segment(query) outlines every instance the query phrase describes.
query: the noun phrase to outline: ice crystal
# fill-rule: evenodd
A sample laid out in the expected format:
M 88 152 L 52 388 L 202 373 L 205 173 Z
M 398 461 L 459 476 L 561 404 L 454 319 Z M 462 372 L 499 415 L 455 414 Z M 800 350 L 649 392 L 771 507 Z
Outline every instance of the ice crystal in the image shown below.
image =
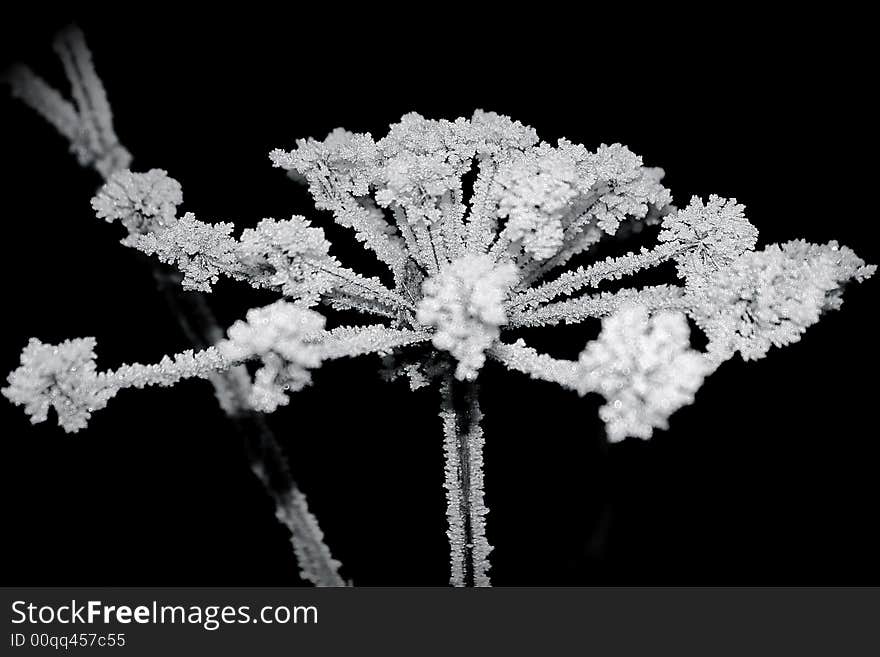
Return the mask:
M 204 350 L 184 352 L 153 365 L 132 365 L 102 373 L 94 368 L 94 339 L 73 340 L 54 347 L 31 340 L 3 393 L 39 423 L 53 407 L 63 428 L 75 432 L 120 389 L 171 384 L 184 377 L 210 378 L 224 407 L 233 416 L 243 408 L 273 411 L 312 379 L 310 372 L 329 359 L 371 354 L 382 355 L 387 379 L 406 376 L 414 390 L 439 384 L 444 441 L 452 584 L 489 584 L 482 484 L 482 429 L 476 382 L 488 356 L 510 369 L 585 394 L 600 394 L 606 401 L 599 412 L 611 442 L 630 436 L 645 438 L 668 426 L 670 415 L 691 401 L 707 374 L 737 352 L 747 359 L 763 357 L 771 346 L 792 343 L 825 311 L 839 307 L 842 286 L 875 272 L 846 247 L 791 242 L 754 251 L 759 234 L 734 199 L 694 197 L 684 210 L 674 208 L 660 168 L 644 166 L 641 158 L 621 144 L 601 145 L 595 152 L 561 138 L 556 144 L 541 141 L 533 129 L 507 117 L 482 111 L 449 122 L 407 113 L 379 139 L 338 128 L 323 139 L 301 139 L 292 150 L 273 149 L 270 161 L 307 185 L 317 208 L 328 212 L 389 269 L 388 283 L 347 268 L 334 257 L 323 229 L 303 217 L 267 218 L 237 235 L 232 223 L 203 223 L 192 213 L 178 215 L 182 187 L 163 171 L 124 172 L 128 156 L 115 139 L 105 96 L 78 31 L 60 38 L 58 47 L 71 81 L 76 109 L 25 67 L 8 75 L 14 93 L 46 117 L 69 141 L 82 162 L 96 167 L 108 180 L 92 202 L 98 217 L 123 223 L 129 233 L 123 243 L 180 269 L 184 288 L 208 292 L 221 276 L 279 293 L 282 301 L 250 312 L 223 336 L 216 330 Z M 302 499 L 276 494 L 278 518 L 306 535 L 295 547 L 310 580 L 333 585 L 342 580 Z M 544 355 L 520 340 L 504 342 L 506 330 L 584 322 L 601 318 L 602 330 L 575 362 Z M 660 223 L 658 244 L 599 261 L 588 253 L 602 239 L 638 235 L 644 225 Z M 672 261 L 683 284 L 603 290 L 599 287 Z M 320 311 L 358 310 L 376 323 L 325 330 Z M 705 353 L 690 347 L 687 316 L 710 338 Z M 252 360 L 257 368 L 253 383 L 241 365 Z M 469 195 L 462 180 L 476 173 Z

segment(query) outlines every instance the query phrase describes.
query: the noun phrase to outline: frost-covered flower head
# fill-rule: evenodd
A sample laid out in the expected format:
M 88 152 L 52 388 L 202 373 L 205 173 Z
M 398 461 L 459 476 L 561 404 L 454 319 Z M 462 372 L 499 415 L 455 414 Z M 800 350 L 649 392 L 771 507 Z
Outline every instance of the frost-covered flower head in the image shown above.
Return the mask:
M 798 341 L 808 327 L 818 321 L 822 312 L 840 307 L 842 286 L 849 280 L 861 281 L 873 274 L 877 267 L 868 266 L 849 249 L 833 241 L 825 245 L 816 245 L 798 240 L 779 245 L 770 245 L 761 251 L 744 253 L 728 267 L 713 273 L 692 294 L 693 316 L 709 338 L 709 349 L 716 359 L 727 359 L 738 351 L 746 361 L 764 357 L 772 346 L 782 346 Z
M 32 423 L 46 421 L 50 407 L 57 413 L 59 425 L 69 432 L 75 432 L 85 427 L 93 411 L 105 406 L 108 398 L 107 391 L 98 384 L 94 354 L 95 339 L 89 338 L 67 340 L 57 345 L 45 344 L 33 337 L 21 354 L 21 365 L 8 376 L 9 386 L 2 389 L 2 393 L 12 402 L 23 406 Z
M 628 436 L 650 438 L 654 428 L 667 428 L 669 416 L 681 407 L 693 402 L 694 395 L 713 367 L 705 356 L 690 348 L 687 320 L 683 314 L 674 312 L 661 312 L 651 316 L 645 306 L 626 306 L 602 322 L 602 330 L 597 340 L 590 342 L 578 359 L 583 372 L 577 386 L 582 394 L 589 391 L 599 392 L 608 401 L 600 410 L 600 417 L 605 421 L 609 440 L 616 442 Z
M 535 151 L 528 151 L 521 156 L 513 158 L 502 166 L 495 177 L 492 193 L 498 197 L 498 217 L 508 221 L 505 228 L 506 238 L 513 244 L 521 243 L 523 250 L 538 260 L 544 260 L 556 254 L 563 245 L 564 231 L 562 216 L 578 193 L 577 166 L 588 154 L 582 146 L 577 154 L 570 149 L 555 149 L 546 144 Z
M 427 279 L 422 287 L 424 296 L 418 306 L 417 319 L 422 325 L 435 327 L 432 342 L 436 348 L 451 353 L 457 362 L 456 375 L 459 379 L 474 379 L 485 362 L 485 351 L 500 337 L 500 327 L 507 322 L 502 303 L 508 290 L 516 281 L 516 268 L 510 263 L 497 265 L 487 255 L 469 255 L 447 265 L 437 274 Z
M 319 337 L 324 328 L 325 320 L 320 314 L 284 301 L 279 301 L 269 306 L 248 311 L 246 321 L 237 321 L 229 328 L 227 340 L 219 344 L 220 353 L 231 361 L 241 361 L 256 357 L 261 360 L 262 366 L 256 373 L 249 400 L 253 408 L 269 413 L 289 401 L 286 392 L 296 392 L 312 382 L 309 370 L 320 366 L 322 357 L 319 345 L 306 343 L 308 339 Z
M 706 204 L 695 195 L 686 208 L 670 214 L 664 218 L 658 239 L 662 242 L 674 242 L 681 248 L 675 257 L 679 274 L 683 278 L 688 279 L 710 273 L 727 267 L 741 254 L 753 250 L 758 238 L 758 231 L 744 216 L 744 206 L 736 203 L 736 199 L 725 199 L 712 194 Z
M 91 202 L 93 208 L 97 216 L 109 222 L 119 220 L 132 234 L 144 234 L 172 225 L 176 220 L 177 207 L 182 203 L 182 189 L 180 184 L 161 169 L 152 169 L 145 173 L 135 173 L 125 170 L 114 173 Z

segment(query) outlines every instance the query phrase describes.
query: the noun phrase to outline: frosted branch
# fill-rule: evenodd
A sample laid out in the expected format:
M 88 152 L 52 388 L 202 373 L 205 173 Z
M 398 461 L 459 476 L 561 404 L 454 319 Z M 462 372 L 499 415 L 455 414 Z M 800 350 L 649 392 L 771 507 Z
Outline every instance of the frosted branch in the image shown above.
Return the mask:
M 3 81 L 10 85 L 12 96 L 19 99 L 46 120 L 64 137 L 70 142 L 71 150 L 81 157 L 81 151 L 85 152 L 82 146 L 78 144 L 84 131 L 80 118 L 72 104 L 65 100 L 60 93 L 38 76 L 28 67 L 19 64 L 11 67 L 3 76 Z
M 55 39 L 54 46 L 71 86 L 72 95 L 77 107 L 81 130 L 76 150 L 82 163 L 90 163 L 106 178 L 111 172 L 128 167 L 132 156 L 119 142 L 113 126 L 112 114 L 103 85 L 96 73 L 92 61 L 92 57 L 81 31 L 74 25 L 59 32 Z
M 576 362 L 558 359 L 540 353 L 527 345 L 521 338 L 513 343 L 496 343 L 487 353 L 510 370 L 522 372 L 534 379 L 555 383 L 569 389 L 577 389 L 581 378 L 581 371 L 579 366 Z
M 533 309 L 527 309 L 512 313 L 508 322 L 511 328 L 522 327 L 552 326 L 558 324 L 576 324 L 592 318 L 602 318 L 615 312 L 625 305 L 630 304 L 642 305 L 652 311 L 661 310 L 687 310 L 687 298 L 683 287 L 659 285 L 638 289 L 626 289 L 615 292 L 605 292 L 594 295 L 586 295 L 549 304 Z
M 337 572 L 342 563 L 333 558 L 324 540 L 324 536 L 314 515 L 309 510 L 305 496 L 295 487 L 276 506 L 276 518 L 291 531 L 291 543 L 298 561 L 302 578 L 319 587 L 342 587 L 346 584 Z
M 319 348 L 322 359 L 332 359 L 370 354 L 386 355 L 396 349 L 429 340 L 431 336 L 428 332 L 389 328 L 382 326 L 364 326 L 362 327 L 339 327 L 325 333 L 314 342 Z
M 570 294 L 585 287 L 593 287 L 605 280 L 616 280 L 644 269 L 656 266 L 673 257 L 680 247 L 677 243 L 662 244 L 652 250 L 644 249 L 639 254 L 629 253 L 620 257 L 612 257 L 587 267 L 581 267 L 563 274 L 551 281 L 514 296 L 506 305 L 509 311 L 522 307 L 532 307 L 551 300 L 558 296 Z

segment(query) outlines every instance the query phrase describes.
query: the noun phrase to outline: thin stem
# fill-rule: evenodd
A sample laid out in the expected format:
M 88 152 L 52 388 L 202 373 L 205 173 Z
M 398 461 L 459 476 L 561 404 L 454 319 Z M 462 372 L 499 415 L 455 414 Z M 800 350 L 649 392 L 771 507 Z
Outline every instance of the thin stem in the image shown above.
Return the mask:
M 444 431 L 445 487 L 447 491 L 447 513 L 451 568 L 450 583 L 454 586 L 490 586 L 488 556 L 492 549 L 486 538 L 484 517 L 488 511 L 484 504 L 483 491 L 482 451 L 484 442 L 480 423 L 482 416 L 475 383 L 459 384 L 448 374 L 441 384 L 441 417 Z

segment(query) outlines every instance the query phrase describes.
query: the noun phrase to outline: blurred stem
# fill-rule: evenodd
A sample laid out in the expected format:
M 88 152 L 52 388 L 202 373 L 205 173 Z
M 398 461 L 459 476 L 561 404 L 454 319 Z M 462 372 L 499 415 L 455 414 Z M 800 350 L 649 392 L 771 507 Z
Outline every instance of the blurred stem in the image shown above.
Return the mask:
M 268 425 L 263 415 L 250 409 L 247 402 L 247 389 L 250 383 L 245 371 L 240 367 L 218 374 L 213 381 L 221 406 L 243 439 L 252 470 L 275 503 L 277 519 L 291 531 L 291 542 L 298 560 L 303 578 L 318 586 L 346 586 L 338 571 L 341 564 L 333 558 L 323 539 L 323 534 L 314 515 L 309 512 L 305 497 L 294 480 L 281 447 Z M 164 266 L 151 261 L 155 278 L 164 297 L 183 332 L 195 347 L 204 348 L 222 339 L 223 334 L 204 295 L 198 292 L 184 292 L 180 286 L 180 275 Z

